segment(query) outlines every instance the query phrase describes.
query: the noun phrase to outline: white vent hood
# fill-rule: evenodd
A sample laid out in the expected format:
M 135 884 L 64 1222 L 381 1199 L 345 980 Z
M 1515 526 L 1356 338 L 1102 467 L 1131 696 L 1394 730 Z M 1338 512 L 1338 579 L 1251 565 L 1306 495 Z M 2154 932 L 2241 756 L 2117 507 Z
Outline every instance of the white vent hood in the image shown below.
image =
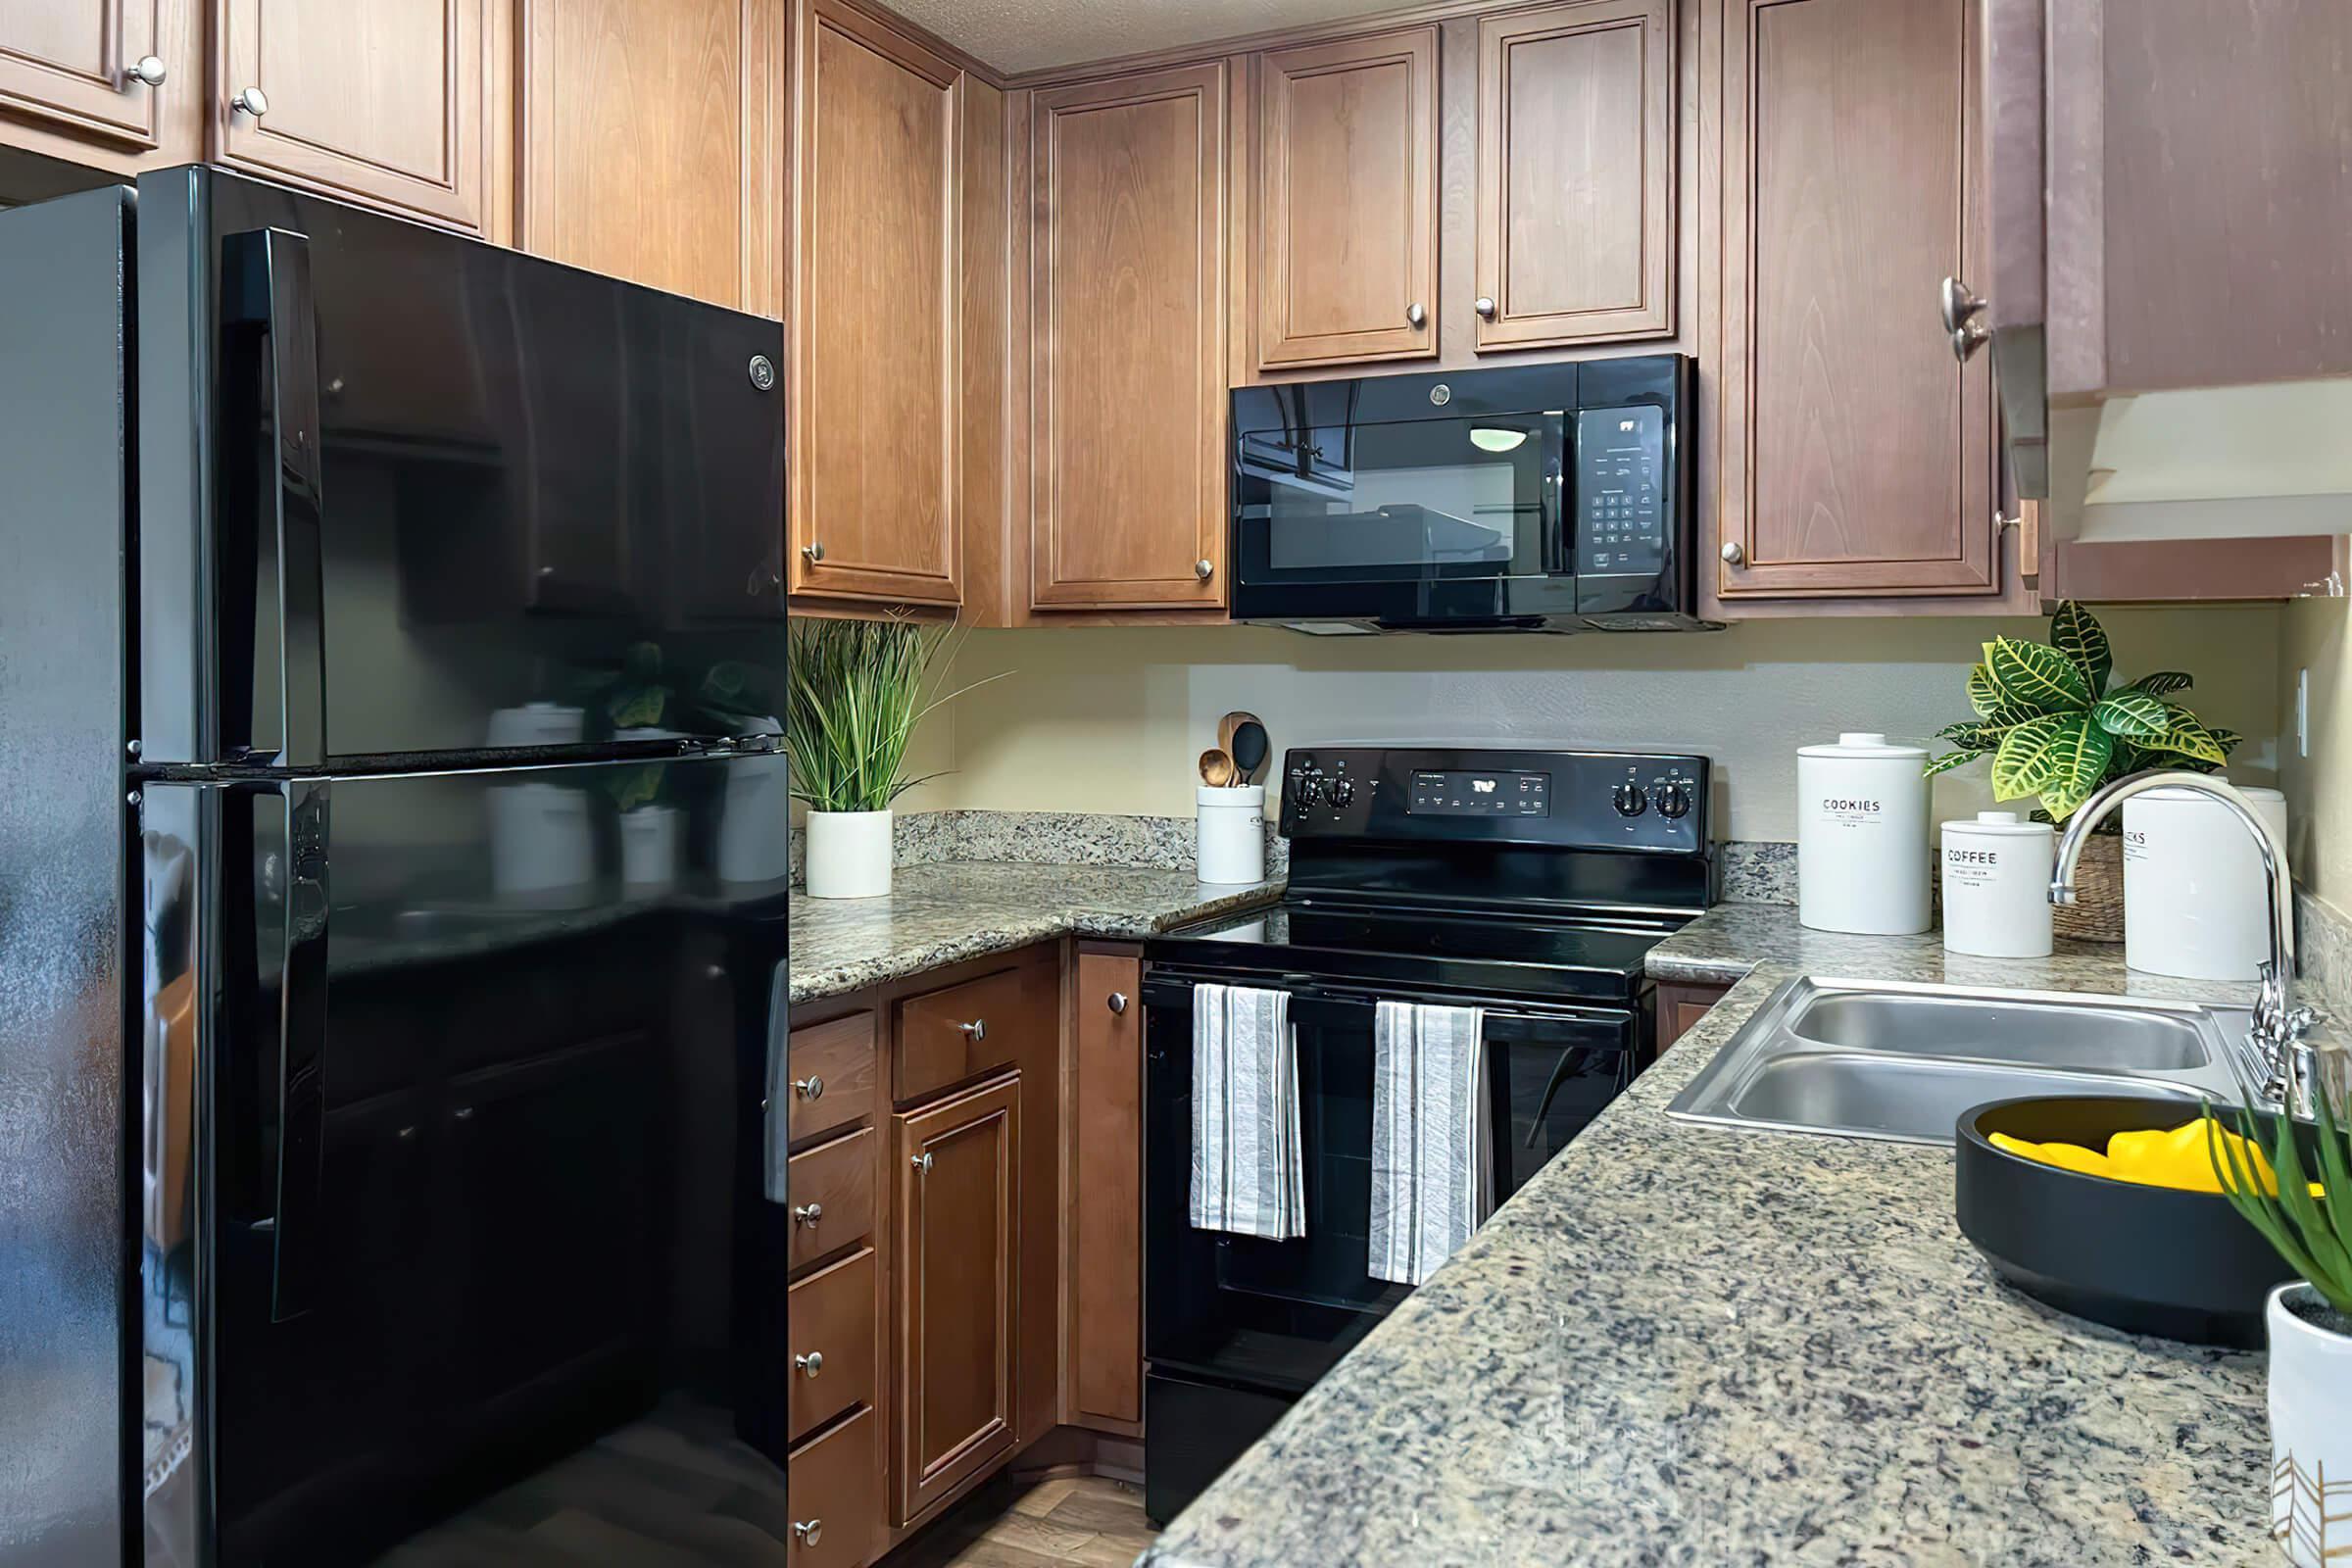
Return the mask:
M 2051 499 L 2058 535 L 2082 543 L 2352 534 L 2352 378 L 2235 387 L 2164 391 L 2110 397 L 2093 407 L 2050 408 Z

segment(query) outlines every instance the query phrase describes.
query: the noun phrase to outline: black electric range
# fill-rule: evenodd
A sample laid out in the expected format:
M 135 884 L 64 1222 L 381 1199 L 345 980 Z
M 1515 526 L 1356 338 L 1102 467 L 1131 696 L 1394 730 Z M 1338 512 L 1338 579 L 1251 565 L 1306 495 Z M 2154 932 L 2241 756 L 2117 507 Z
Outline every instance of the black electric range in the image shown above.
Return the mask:
M 1280 823 L 1292 853 L 1287 896 L 1273 908 L 1196 924 L 1146 942 L 1146 1507 L 1152 1519 L 1171 1518 L 1402 1298 L 1408 1288 L 1372 1279 L 1367 1266 L 1373 1015 L 1379 1000 L 1451 1002 L 1485 1007 L 1496 1196 L 1507 1197 L 1579 1133 L 1644 1067 L 1654 1049 L 1654 988 L 1644 975 L 1647 951 L 1704 909 L 1713 892 L 1708 760 L 1701 757 L 1557 750 L 1348 747 L 1292 751 L 1284 760 Z M 1307 1218 L 1305 1237 L 1278 1243 L 1191 1229 L 1186 1220 L 1191 1158 L 1192 990 L 1202 982 L 1284 990 L 1297 1039 Z

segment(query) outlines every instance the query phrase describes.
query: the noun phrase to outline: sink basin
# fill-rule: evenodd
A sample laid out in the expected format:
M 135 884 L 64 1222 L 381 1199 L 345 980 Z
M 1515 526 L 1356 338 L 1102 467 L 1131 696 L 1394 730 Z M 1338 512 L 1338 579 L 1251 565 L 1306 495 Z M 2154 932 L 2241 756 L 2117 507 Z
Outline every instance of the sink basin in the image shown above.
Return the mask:
M 1991 1100 L 2037 1095 L 2136 1095 L 2175 1103 L 2208 1098 L 2234 1103 L 2238 1093 L 2233 1041 L 2242 1039 L 2249 1014 L 2238 1009 L 2042 993 L 1974 992 L 1951 988 L 1797 979 L 1782 986 L 1671 1103 L 1668 1114 L 1687 1121 L 1926 1143 L 1950 1143 L 1961 1111 Z

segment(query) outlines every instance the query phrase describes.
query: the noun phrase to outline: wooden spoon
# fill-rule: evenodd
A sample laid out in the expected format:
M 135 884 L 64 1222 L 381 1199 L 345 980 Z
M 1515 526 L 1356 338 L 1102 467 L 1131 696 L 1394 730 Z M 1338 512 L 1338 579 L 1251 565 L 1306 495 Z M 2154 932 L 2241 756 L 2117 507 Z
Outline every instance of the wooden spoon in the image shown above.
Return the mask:
M 1200 754 L 1199 765 L 1201 779 L 1207 786 L 1220 788 L 1233 786 L 1237 770 L 1230 755 L 1223 748 L 1210 748 Z

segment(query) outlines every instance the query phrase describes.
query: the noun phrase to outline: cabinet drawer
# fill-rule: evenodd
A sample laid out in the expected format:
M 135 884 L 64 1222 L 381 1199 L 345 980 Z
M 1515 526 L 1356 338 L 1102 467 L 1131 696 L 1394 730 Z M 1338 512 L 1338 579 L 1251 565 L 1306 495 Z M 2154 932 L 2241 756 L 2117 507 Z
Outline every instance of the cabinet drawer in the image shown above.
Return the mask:
M 787 1329 L 790 1353 L 789 1434 L 792 1442 L 843 1412 L 874 1403 L 876 1328 L 875 1252 L 870 1247 L 795 1284 L 788 1291 Z
M 864 1129 L 791 1157 L 787 1165 L 787 1193 L 793 1219 L 789 1250 L 789 1267 L 794 1270 L 869 1236 L 873 1226 L 874 1163 L 878 1137 L 869 1129 Z
M 861 1568 L 869 1561 L 878 1532 L 881 1456 L 876 1440 L 877 1419 L 870 1408 L 790 1454 L 786 1473 L 793 1527 L 787 1560 L 791 1568 Z
M 787 1099 L 788 1138 L 795 1144 L 857 1120 L 872 1111 L 876 1079 L 875 1013 L 863 1011 L 792 1031 L 787 1042 L 788 1080 L 782 1089 Z
M 895 1099 L 911 1101 L 1013 1062 L 1041 1023 L 1051 1026 L 1051 1004 L 1040 1014 L 1029 969 L 1014 968 L 899 1003 Z

